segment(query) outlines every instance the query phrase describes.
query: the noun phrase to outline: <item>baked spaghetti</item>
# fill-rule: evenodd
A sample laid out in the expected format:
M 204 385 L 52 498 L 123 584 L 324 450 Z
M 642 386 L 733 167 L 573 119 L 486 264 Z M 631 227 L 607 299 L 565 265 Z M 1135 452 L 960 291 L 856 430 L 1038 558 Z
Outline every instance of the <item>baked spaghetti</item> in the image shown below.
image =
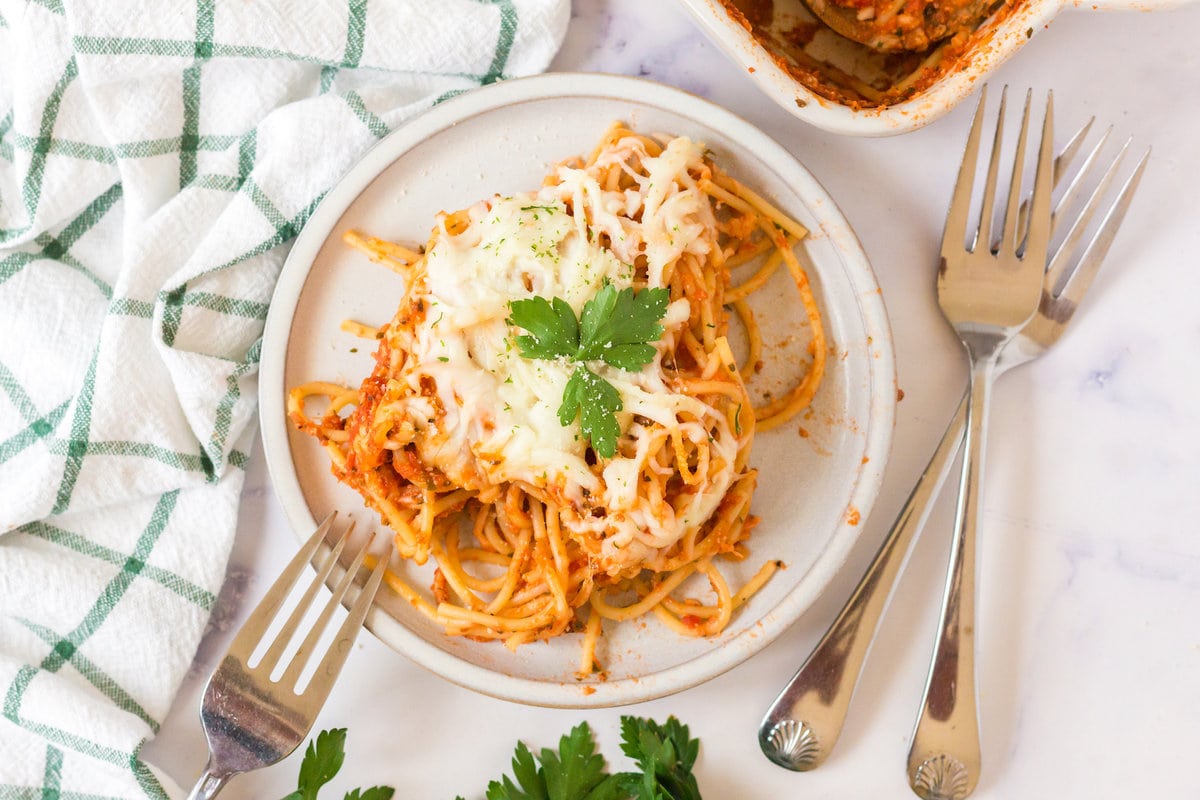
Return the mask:
M 746 541 L 757 520 L 749 511 L 757 473 L 747 463 L 755 432 L 778 425 L 808 405 L 821 380 L 827 352 L 822 323 L 807 277 L 793 250 L 805 229 L 718 169 L 701 145 L 686 138 L 652 138 L 615 124 L 590 156 L 558 165 L 536 192 L 487 199 L 460 211 L 441 214 L 425 247 L 411 248 L 351 231 L 345 242 L 404 276 L 405 288 L 396 316 L 379 330 L 348 322 L 346 330 L 378 339 L 374 371 L 356 388 L 314 382 L 291 389 L 287 405 L 292 422 L 324 444 L 336 478 L 356 490 L 394 532 L 399 553 L 417 563 L 437 562 L 428 595 L 390 572 L 389 585 L 452 635 L 502 641 L 511 647 L 573 631 L 584 632 L 580 675 L 600 671 L 596 650 L 603 624 L 654 614 L 682 635 L 707 636 L 721 632 L 737 608 L 781 565 L 769 560 L 745 586 L 731 588 L 714 562 L 747 557 Z M 746 388 L 761 362 L 762 339 L 746 298 L 782 267 L 790 272 L 811 337 L 807 370 L 796 384 L 755 409 Z M 549 347 L 523 313 L 537 307 L 571 344 Z M 728 338 L 732 312 L 744 327 L 748 344 L 740 369 Z M 704 575 L 711 589 L 701 598 L 682 596 L 681 586 L 694 574 Z M 327 401 L 315 415 L 307 409 L 313 397 Z M 750 274 L 733 286 L 730 275 L 738 268 Z

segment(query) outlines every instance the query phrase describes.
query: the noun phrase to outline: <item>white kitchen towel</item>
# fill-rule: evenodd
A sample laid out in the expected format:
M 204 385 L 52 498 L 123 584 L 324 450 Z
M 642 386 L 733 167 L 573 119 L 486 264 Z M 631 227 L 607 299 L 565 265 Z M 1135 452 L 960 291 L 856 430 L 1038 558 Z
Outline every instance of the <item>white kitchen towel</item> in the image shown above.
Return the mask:
M 245 467 L 255 436 L 255 384 L 261 330 L 271 291 L 291 241 L 330 185 L 371 145 L 406 119 L 466 89 L 545 69 L 561 42 L 569 14 L 568 0 L 36 0 L 0 0 L 0 798 L 163 798 L 163 790 L 139 758 L 139 749 L 164 718 L 195 651 L 224 575 Z

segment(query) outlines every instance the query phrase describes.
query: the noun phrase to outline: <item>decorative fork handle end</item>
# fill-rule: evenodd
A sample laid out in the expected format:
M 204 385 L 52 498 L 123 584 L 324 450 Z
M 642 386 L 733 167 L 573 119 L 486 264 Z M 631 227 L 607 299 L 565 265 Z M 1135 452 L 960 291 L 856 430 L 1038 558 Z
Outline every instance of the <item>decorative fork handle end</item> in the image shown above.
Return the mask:
M 822 764 L 829 752 L 830 747 L 822 747 L 821 740 L 811 726 L 801 720 L 786 718 L 773 723 L 764 722 L 759 732 L 760 747 L 769 760 L 778 765 L 790 770 L 803 772 L 811 770 Z
M 911 788 L 916 795 L 924 800 L 964 800 L 975 788 L 978 781 L 978 772 L 972 772 L 960 761 L 952 755 L 942 753 L 926 757 L 914 763 L 914 758 L 922 758 L 911 753 L 908 771 Z

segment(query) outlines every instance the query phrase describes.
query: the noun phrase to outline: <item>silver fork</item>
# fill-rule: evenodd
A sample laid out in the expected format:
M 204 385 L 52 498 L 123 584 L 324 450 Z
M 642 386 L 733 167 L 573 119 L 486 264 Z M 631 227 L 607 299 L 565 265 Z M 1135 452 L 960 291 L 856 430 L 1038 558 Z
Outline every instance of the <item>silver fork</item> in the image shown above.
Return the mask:
M 959 800 L 974 791 L 981 765 L 975 667 L 976 536 L 979 523 L 989 404 L 1000 353 L 1036 313 L 1041 297 L 1051 231 L 1053 136 L 1053 95 L 1047 98 L 1027 230 L 1023 236 L 1018 219 L 1032 92 L 1027 92 L 1005 212 L 1000 219 L 998 247 L 993 247 L 991 230 L 1007 91 L 1002 96 L 977 229 L 969 246 L 964 248 L 964 234 L 970 234 L 970 210 L 986 91 L 975 118 L 946 221 L 937 280 L 939 305 L 966 348 L 970 369 L 965 420 L 964 455 L 942 612 L 922 705 L 908 755 L 909 783 L 915 793 L 928 800 Z
M 948 474 L 965 432 L 966 395 L 931 459 L 856 588 L 817 646 L 769 708 L 759 730 L 760 746 L 771 761 L 790 770 L 808 771 L 822 764 L 839 737 L 852 696 L 874 636 L 911 549 Z M 1103 208 L 1107 193 L 1131 144 L 1128 140 L 1102 175 L 1051 260 L 1042 283 L 1042 296 L 1037 312 L 999 356 L 997 374 L 1030 361 L 1054 344 L 1064 331 L 1093 280 L 1125 216 L 1150 153 L 1144 154 L 1112 201 L 1079 258 L 1078 245 L 1091 220 Z M 1084 187 L 1086 179 L 1101 167 L 1099 156 L 1112 130 L 1108 130 L 1093 147 L 1060 198 L 1052 214 L 1055 232 Z M 1065 175 L 1095 121 L 1086 123 L 1071 139 L 1053 164 L 1056 185 Z M 1022 205 L 1020 224 L 1025 227 L 1028 205 Z
M 208 683 L 202 702 L 201 717 L 209 747 L 209 761 L 188 800 L 206 800 L 216 796 L 232 776 L 276 763 L 291 753 L 305 738 L 337 678 L 378 589 L 391 554 L 391 547 L 378 561 L 307 685 L 301 690 L 298 683 L 332 617 L 358 573 L 374 538 L 373 532 L 358 552 L 289 662 L 280 661 L 342 553 L 354 528 L 351 521 L 297 604 L 260 659 L 251 667 L 252 655 L 266 639 L 268 630 L 299 578 L 312 561 L 333 524 L 336 514 L 330 514 L 293 558 L 242 627 Z M 287 667 L 278 681 L 270 678 L 279 666 Z

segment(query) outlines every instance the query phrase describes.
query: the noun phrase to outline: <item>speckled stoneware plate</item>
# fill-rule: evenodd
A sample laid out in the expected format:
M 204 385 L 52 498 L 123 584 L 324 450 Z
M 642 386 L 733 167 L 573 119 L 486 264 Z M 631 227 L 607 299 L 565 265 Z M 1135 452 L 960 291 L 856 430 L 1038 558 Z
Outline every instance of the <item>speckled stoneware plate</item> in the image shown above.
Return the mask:
M 720 637 L 683 639 L 654 620 L 607 626 L 600 654 L 608 680 L 583 682 L 575 678 L 581 638 L 572 634 L 509 651 L 501 645 L 451 638 L 390 591 L 383 591 L 366 625 L 384 643 L 451 681 L 487 694 L 523 703 L 568 707 L 608 706 L 642 701 L 691 687 L 728 670 L 762 649 L 809 607 L 844 561 L 876 496 L 891 442 L 896 391 L 891 335 L 877 283 L 858 241 L 832 199 L 800 163 L 772 139 L 730 112 L 679 90 L 636 79 L 600 75 L 554 74 L 506 82 L 447 101 L 385 138 L 331 190 L 302 231 L 282 272 L 266 324 L 260 386 L 264 449 L 278 496 L 296 533 L 303 539 L 332 508 L 349 513 L 368 525 L 380 525 L 357 494 L 334 481 L 326 455 L 314 440 L 294 431 L 285 418 L 286 389 L 317 378 L 357 385 L 370 370 L 372 346 L 339 330 L 344 318 L 380 325 L 392 317 L 401 293 L 401 278 L 341 244 L 341 235 L 351 227 L 397 241 L 425 242 L 437 211 L 456 209 L 493 194 L 535 189 L 553 164 L 591 149 L 610 122 L 621 119 L 640 131 L 685 135 L 704 142 L 726 170 L 776 203 L 812 231 L 802 247 L 833 347 L 828 371 L 811 410 L 784 427 L 757 436 L 751 461 L 761 472 L 753 509 L 762 519 L 750 541 L 752 558 L 721 567 L 739 585 L 769 558 L 788 564 L 734 618 Z M 781 386 L 803 357 L 808 332 L 788 279 L 782 272 L 757 299 L 768 343 L 759 389 Z M 432 567 L 397 564 L 419 586 L 429 586 Z

